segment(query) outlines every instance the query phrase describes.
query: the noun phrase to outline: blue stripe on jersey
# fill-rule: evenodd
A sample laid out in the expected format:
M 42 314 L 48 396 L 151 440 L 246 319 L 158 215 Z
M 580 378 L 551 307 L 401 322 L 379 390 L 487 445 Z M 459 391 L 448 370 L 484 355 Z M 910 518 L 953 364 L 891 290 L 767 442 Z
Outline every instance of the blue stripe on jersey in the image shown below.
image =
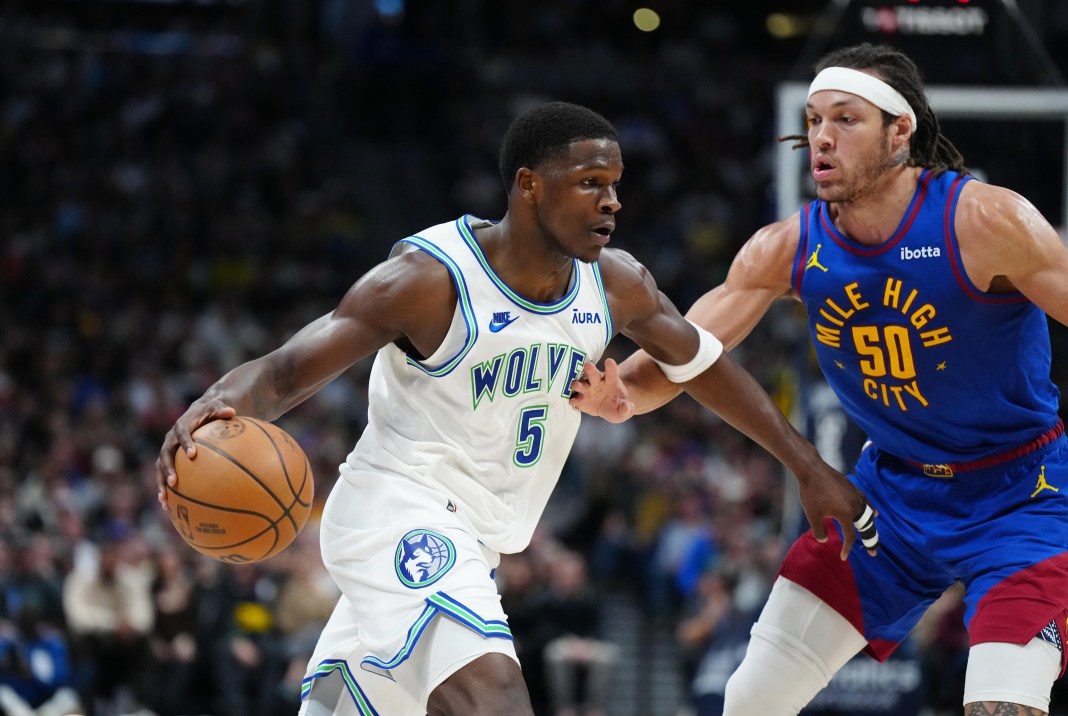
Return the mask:
M 504 638 L 512 641 L 513 637 L 507 622 L 498 620 L 486 620 L 468 607 L 453 598 L 444 592 L 439 592 L 428 597 L 426 601 L 435 606 L 443 613 L 476 632 L 488 638 Z
M 608 300 L 605 292 L 602 275 L 599 266 L 599 262 L 593 262 L 591 265 L 597 284 L 598 291 L 604 310 L 603 312 L 606 319 L 606 332 L 605 345 L 607 346 L 615 334 L 613 322 Z
M 580 289 L 581 277 L 578 259 L 573 259 L 573 280 L 569 290 L 561 299 L 552 303 L 540 303 L 531 301 L 514 292 L 495 272 L 484 255 L 479 244 L 475 239 L 468 223 L 470 219 L 478 219 L 469 215 L 465 215 L 456 220 L 456 227 L 469 248 L 489 278 L 506 297 L 518 306 L 530 312 L 545 315 L 555 314 L 566 309 L 578 295 Z
M 883 451 L 923 463 L 947 463 L 979 459 L 1025 443 L 1050 428 L 1057 419 L 1059 391 L 1049 378 L 1052 357 L 1045 313 L 1018 293 L 986 294 L 967 279 L 960 257 L 953 216 L 962 187 L 972 179 L 949 171 L 937 177 L 924 170 L 910 204 L 892 237 L 878 246 L 861 245 L 840 232 L 834 224 L 830 205 L 818 199 L 801 209 L 800 239 L 793 272 L 794 286 L 806 306 L 812 340 L 822 372 L 850 416 Z
M 336 671 L 341 675 L 346 688 L 356 707 L 359 716 L 380 716 L 353 675 L 346 661 L 342 660 L 330 659 L 322 662 L 318 665 L 313 673 L 302 681 L 301 700 L 308 698 L 315 679 L 325 677 Z
M 452 275 L 456 288 L 458 297 L 468 334 L 466 341 L 458 353 L 442 365 L 436 368 L 432 368 L 408 356 L 407 363 L 434 377 L 438 377 L 449 374 L 463 359 L 475 344 L 478 336 L 478 329 L 465 280 L 462 271 L 452 259 L 438 247 L 425 239 L 416 235 L 401 240 L 416 246 L 430 254 L 443 263 Z
M 513 636 L 507 623 L 499 620 L 486 620 L 470 608 L 443 592 L 436 592 L 425 599 L 427 605 L 410 628 L 405 643 L 393 657 L 387 661 L 372 655 L 365 656 L 362 663 L 384 670 L 394 669 L 406 660 L 414 650 L 420 637 L 434 618 L 442 613 L 486 638 L 501 638 L 512 640 Z
M 428 603 L 417 619 L 409 629 L 405 643 L 392 658 L 386 661 L 372 655 L 366 656 L 361 663 L 366 664 L 385 670 L 395 668 L 410 656 L 423 632 L 437 614 L 437 609 Z

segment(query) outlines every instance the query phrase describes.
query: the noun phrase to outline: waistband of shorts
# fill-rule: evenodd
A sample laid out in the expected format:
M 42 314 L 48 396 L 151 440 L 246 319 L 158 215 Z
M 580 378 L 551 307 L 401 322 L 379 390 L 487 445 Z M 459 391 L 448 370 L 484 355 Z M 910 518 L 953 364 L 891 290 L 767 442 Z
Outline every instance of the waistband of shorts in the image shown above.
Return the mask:
M 1003 465 L 1024 457 L 1049 444 L 1065 434 L 1065 425 L 1059 417 L 1057 422 L 1049 429 L 1031 441 L 986 457 L 970 461 L 946 463 L 923 463 L 896 456 L 889 453 L 882 452 L 902 464 L 915 469 L 928 477 L 943 478 L 951 478 L 960 473 L 977 471 Z

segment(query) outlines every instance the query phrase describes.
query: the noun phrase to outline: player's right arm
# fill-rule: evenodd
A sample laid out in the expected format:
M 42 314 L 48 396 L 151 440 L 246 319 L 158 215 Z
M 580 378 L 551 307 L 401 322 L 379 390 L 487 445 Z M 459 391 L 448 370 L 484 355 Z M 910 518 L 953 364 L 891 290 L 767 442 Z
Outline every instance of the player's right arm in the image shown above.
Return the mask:
M 791 274 L 799 237 L 799 217 L 796 213 L 792 218 L 770 224 L 757 231 L 743 246 L 733 260 L 725 281 L 699 298 L 687 312 L 686 317 L 715 335 L 728 351 L 738 345 L 753 329 L 775 301 L 792 295 Z M 575 384 L 571 404 L 584 412 L 618 423 L 635 414 L 645 413 L 664 405 L 683 391 L 669 380 L 646 352 L 640 349 L 618 365 L 618 381 L 613 367 L 601 375 L 591 363 L 586 366 L 589 384 Z
M 442 263 L 422 251 L 408 251 L 387 260 L 360 278 L 347 292 L 333 311 L 310 322 L 274 351 L 233 368 L 194 401 L 166 434 L 157 462 L 157 479 L 161 504 L 166 508 L 165 484 L 175 484 L 174 453 L 181 447 L 193 459 L 197 450 L 191 436 L 196 429 L 213 420 L 245 415 L 272 421 L 311 396 L 351 366 L 391 342 L 402 341 L 426 357 L 439 346 L 450 326 L 457 296 L 449 273 Z

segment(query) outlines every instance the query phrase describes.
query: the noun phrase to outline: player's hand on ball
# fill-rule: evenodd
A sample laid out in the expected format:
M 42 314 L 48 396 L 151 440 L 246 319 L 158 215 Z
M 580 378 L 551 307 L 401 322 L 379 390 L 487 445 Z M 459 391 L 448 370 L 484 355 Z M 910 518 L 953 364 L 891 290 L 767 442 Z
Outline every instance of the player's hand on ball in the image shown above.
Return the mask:
M 592 361 L 587 361 L 584 366 L 584 378 L 575 380 L 571 384 L 572 395 L 569 401 L 570 405 L 584 413 L 602 418 L 610 422 L 619 423 L 631 418 L 635 410 L 626 387 L 619 376 L 618 363 L 610 358 L 605 360 L 605 369 L 603 374 Z
M 181 448 L 191 460 L 196 458 L 196 445 L 191 434 L 201 426 L 218 419 L 229 419 L 236 415 L 236 409 L 216 401 L 206 403 L 198 400 L 179 418 L 166 434 L 156 464 L 158 493 L 157 498 L 163 510 L 168 511 L 167 486 L 175 486 L 177 482 L 177 475 L 174 465 L 175 452 Z

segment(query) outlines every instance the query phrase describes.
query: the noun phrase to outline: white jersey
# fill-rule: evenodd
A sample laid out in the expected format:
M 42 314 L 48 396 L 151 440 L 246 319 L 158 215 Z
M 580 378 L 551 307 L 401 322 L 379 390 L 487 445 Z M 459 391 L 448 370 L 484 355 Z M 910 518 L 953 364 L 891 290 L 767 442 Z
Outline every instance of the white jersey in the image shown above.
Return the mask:
M 526 548 L 573 444 L 582 414 L 569 406 L 570 384 L 587 359 L 597 361 L 614 333 L 598 266 L 575 260 L 571 285 L 561 300 L 543 305 L 519 296 L 494 273 L 471 230 L 484 221 L 466 216 L 403 239 L 440 260 L 451 273 L 459 296 L 452 324 L 440 348 L 425 360 L 415 360 L 391 343 L 379 351 L 372 368 L 369 385 L 369 424 L 342 468 L 342 477 L 361 473 L 411 481 L 440 493 L 486 547 L 505 554 Z

